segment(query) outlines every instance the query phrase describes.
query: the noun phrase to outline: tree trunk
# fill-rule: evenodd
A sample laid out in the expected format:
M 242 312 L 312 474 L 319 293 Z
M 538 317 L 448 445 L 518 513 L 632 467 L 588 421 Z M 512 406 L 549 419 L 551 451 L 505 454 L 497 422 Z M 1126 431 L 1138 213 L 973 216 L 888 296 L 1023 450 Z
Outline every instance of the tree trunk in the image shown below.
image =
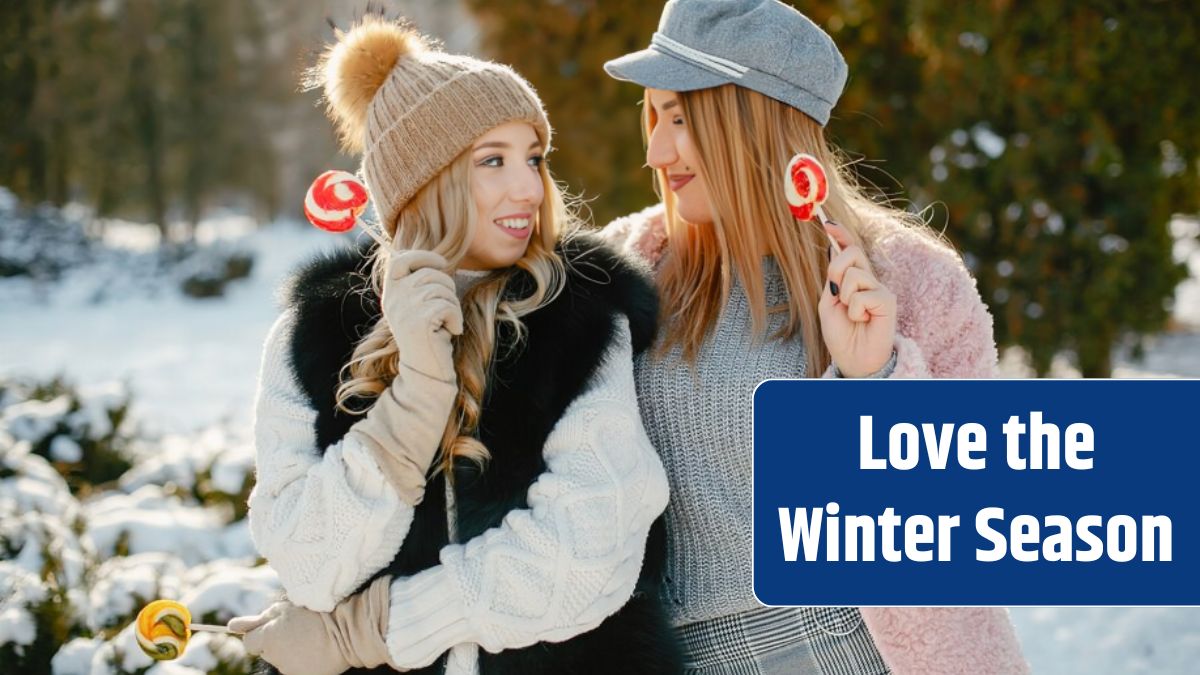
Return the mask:
M 164 172 L 164 150 L 162 140 L 162 123 L 153 86 L 154 79 L 148 56 L 143 50 L 132 61 L 131 94 L 130 101 L 135 110 L 137 134 L 143 153 L 145 163 L 147 200 L 153 222 L 159 227 L 161 245 L 166 245 L 171 241 L 167 221 L 167 202 Z
M 1087 340 L 1080 343 L 1078 347 L 1078 363 L 1082 376 L 1086 378 L 1109 378 L 1112 374 L 1112 353 L 1115 337 L 1111 331 L 1099 331 Z

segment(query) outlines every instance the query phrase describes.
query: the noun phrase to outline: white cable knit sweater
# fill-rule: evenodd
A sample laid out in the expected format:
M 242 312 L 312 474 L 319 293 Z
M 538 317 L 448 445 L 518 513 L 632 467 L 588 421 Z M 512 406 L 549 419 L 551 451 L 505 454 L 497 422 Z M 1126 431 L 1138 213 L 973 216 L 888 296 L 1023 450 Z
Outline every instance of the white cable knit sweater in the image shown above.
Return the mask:
M 666 508 L 668 488 L 664 469 L 642 426 L 634 388 L 631 339 L 627 321 L 621 317 L 609 352 L 586 390 L 567 408 L 543 448 L 547 469 L 528 490 L 529 508 L 509 513 L 501 525 L 464 544 L 450 544 L 440 552 L 441 565 L 393 582 L 387 643 L 395 665 L 409 669 L 428 665 L 453 648 L 446 673 L 470 673 L 476 671 L 475 644 L 492 652 L 570 638 L 595 627 L 629 600 L 640 572 L 649 525 Z M 367 450 L 348 438 L 328 448 L 323 457 L 316 446 L 313 412 L 294 378 L 288 359 L 292 314 L 286 311 L 272 328 L 264 348 L 255 422 L 257 483 L 250 497 L 249 526 L 258 549 L 276 570 L 291 602 L 325 612 L 390 562 L 406 534 L 414 513 L 392 490 Z

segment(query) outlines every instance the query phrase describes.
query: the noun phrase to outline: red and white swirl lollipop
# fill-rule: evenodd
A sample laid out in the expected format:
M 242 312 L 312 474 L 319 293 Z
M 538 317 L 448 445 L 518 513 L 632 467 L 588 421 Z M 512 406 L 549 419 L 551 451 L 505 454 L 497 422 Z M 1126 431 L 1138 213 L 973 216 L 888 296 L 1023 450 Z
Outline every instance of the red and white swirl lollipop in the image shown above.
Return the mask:
M 798 219 L 803 221 L 812 220 L 814 215 L 822 226 L 829 220 L 821 206 L 828 198 L 828 179 L 824 168 L 816 158 L 806 153 L 799 153 L 788 162 L 785 173 L 785 194 L 791 213 Z M 830 235 L 829 239 L 836 250 L 841 251 L 836 242 Z
M 801 153 L 794 156 L 787 165 L 785 181 L 785 194 L 792 214 L 799 220 L 811 220 L 815 212 L 821 222 L 827 220 L 820 207 L 828 197 L 828 179 L 823 167 L 815 157 L 805 153 Z
M 338 233 L 347 232 L 360 222 L 359 218 L 365 209 L 369 199 L 366 186 L 348 171 L 330 170 L 321 174 L 310 187 L 306 195 L 304 207 L 305 215 L 314 226 L 326 231 Z M 364 223 L 362 228 L 381 245 L 386 245 L 379 233 Z

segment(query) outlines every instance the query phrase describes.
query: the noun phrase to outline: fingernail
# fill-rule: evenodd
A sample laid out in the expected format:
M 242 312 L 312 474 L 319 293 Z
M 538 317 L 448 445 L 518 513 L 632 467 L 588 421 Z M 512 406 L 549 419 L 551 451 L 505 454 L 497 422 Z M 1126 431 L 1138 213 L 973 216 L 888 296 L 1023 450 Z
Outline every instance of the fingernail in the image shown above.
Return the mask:
M 832 246 L 832 245 L 828 247 L 827 251 L 830 262 L 831 261 L 834 255 L 834 250 Z
M 833 296 L 838 296 L 840 289 L 838 285 L 832 281 L 830 281 L 830 290 Z

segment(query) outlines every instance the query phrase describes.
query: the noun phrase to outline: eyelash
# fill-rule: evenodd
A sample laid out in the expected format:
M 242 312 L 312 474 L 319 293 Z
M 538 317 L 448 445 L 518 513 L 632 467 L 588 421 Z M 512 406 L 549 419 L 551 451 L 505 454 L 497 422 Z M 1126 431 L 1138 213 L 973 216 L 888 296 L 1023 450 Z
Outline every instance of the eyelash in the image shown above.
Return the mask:
M 490 156 L 482 160 L 478 164 L 478 166 L 484 166 L 494 168 L 498 168 L 503 166 L 503 157 L 497 155 L 493 156 Z M 532 162 L 531 166 L 535 168 L 539 167 L 544 161 L 544 156 L 540 155 L 536 155 L 527 159 L 527 162 Z M 499 164 L 495 164 L 492 162 L 499 162 Z

